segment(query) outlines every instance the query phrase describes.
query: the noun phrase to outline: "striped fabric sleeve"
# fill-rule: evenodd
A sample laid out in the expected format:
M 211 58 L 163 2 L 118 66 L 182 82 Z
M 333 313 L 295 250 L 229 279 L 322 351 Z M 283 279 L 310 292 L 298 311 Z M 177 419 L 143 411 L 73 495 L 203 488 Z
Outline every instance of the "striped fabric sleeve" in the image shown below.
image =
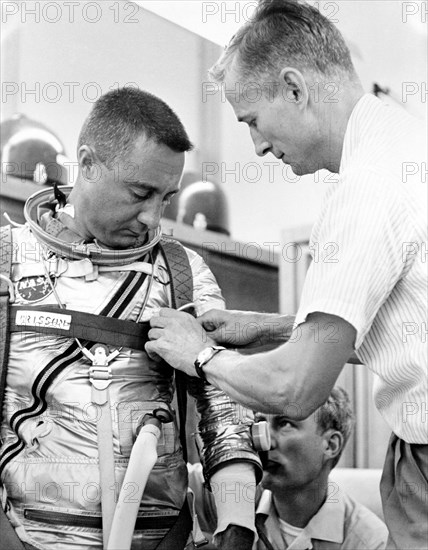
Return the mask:
M 405 243 L 415 241 L 415 231 L 399 186 L 389 184 L 386 178 L 370 170 L 348 170 L 342 174 L 340 185 L 333 192 L 324 206 L 311 238 L 312 263 L 307 274 L 296 319 L 296 325 L 303 323 L 311 312 L 322 312 L 341 317 L 352 325 L 357 331 L 355 349 L 359 348 L 370 328 L 377 313 L 395 286 L 411 266 L 414 258 L 405 253 Z

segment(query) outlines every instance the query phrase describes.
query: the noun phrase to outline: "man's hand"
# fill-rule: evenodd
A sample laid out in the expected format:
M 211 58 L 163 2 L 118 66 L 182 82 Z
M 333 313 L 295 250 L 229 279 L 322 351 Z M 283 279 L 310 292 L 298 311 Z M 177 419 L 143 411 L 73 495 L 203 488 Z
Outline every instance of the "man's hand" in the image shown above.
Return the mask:
M 279 343 L 286 341 L 292 332 L 294 317 L 283 317 L 273 314 L 258 313 L 254 312 L 218 310 L 213 309 L 199 317 L 198 321 L 208 333 L 217 343 L 232 346 L 260 346 L 274 342 Z
M 145 350 L 152 359 L 162 358 L 173 367 L 195 377 L 194 362 L 201 351 L 208 346 L 215 345 L 215 342 L 210 338 L 202 327 L 194 317 L 186 313 L 167 308 L 161 308 L 158 315 L 152 317 L 150 321 L 151 328 L 148 334 L 150 341 L 146 343 Z

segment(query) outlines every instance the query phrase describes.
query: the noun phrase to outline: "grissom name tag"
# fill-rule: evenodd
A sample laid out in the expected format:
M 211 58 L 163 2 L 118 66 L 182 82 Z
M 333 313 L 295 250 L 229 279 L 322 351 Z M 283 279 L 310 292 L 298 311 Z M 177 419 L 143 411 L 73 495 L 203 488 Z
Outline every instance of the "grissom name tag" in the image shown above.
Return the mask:
M 49 312 L 20 310 L 16 312 L 16 317 L 15 324 L 20 326 L 31 327 L 55 328 L 68 331 L 70 328 L 72 317 L 71 315 L 62 314 Z

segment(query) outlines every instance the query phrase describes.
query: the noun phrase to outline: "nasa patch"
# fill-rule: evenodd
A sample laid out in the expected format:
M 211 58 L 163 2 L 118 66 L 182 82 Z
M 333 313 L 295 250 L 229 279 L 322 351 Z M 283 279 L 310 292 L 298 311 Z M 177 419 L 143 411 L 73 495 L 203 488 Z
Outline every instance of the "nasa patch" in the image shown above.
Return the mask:
M 41 275 L 25 277 L 15 283 L 15 290 L 17 302 L 24 303 L 33 303 L 40 302 L 53 293 L 53 287 L 56 282 L 55 278 L 51 278 L 49 282 L 48 277 Z

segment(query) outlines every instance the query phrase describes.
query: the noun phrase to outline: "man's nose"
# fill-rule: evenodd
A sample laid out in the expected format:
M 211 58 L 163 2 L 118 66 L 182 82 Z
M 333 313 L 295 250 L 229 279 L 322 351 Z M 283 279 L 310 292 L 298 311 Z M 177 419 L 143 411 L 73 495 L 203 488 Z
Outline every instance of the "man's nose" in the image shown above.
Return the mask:
M 160 205 L 154 205 L 150 206 L 146 205 L 140 212 L 137 217 L 138 222 L 146 226 L 148 229 L 153 230 L 159 226 L 160 220 L 162 213 L 162 209 Z
M 271 443 L 270 450 L 276 449 L 277 445 L 277 442 L 275 436 L 275 432 L 271 427 L 270 429 L 270 435 Z
M 266 140 L 260 133 L 253 129 L 251 131 L 251 136 L 255 147 L 255 151 L 258 156 L 262 156 L 266 155 L 270 151 L 272 147 L 269 141 Z

